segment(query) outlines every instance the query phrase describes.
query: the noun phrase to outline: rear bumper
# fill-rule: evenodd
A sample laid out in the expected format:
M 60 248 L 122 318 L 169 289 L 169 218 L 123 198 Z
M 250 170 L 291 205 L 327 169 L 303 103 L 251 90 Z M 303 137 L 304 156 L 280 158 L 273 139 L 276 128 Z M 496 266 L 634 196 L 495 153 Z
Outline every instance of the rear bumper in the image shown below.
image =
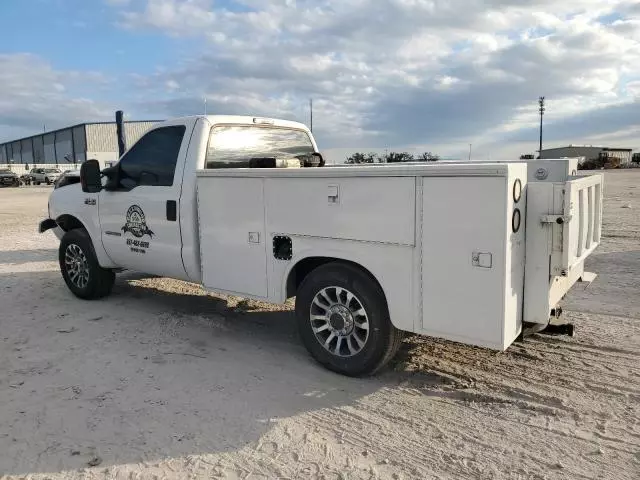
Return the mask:
M 57 223 L 52 219 L 49 218 L 44 220 L 39 223 L 39 227 L 38 229 L 39 233 L 42 233 L 50 229 L 58 227 Z

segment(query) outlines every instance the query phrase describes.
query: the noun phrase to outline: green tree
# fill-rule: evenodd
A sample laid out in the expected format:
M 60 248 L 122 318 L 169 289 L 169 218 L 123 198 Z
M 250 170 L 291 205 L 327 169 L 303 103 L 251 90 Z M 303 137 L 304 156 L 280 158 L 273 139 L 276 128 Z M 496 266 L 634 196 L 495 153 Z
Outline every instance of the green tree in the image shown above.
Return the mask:
M 409 162 L 414 161 L 414 156 L 407 152 L 400 152 L 402 153 L 394 152 L 390 152 L 385 155 L 384 159 L 385 163 L 394 163 Z
M 356 152 L 347 158 L 346 163 L 349 164 L 365 164 L 376 163 L 380 161 L 379 157 L 374 153 L 366 153 Z
M 437 161 L 441 158 L 439 156 L 430 152 L 424 152 L 415 160 L 422 162 L 432 162 Z

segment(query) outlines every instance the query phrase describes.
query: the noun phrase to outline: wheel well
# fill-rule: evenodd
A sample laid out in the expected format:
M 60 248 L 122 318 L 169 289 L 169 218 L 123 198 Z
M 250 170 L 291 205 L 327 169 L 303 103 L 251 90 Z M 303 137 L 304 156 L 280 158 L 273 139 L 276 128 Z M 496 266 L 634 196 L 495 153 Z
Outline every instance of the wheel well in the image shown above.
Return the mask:
M 56 219 L 56 223 L 60 226 L 60 228 L 66 232 L 74 229 L 85 228 L 82 222 L 75 217 L 71 215 L 66 214 L 60 216 Z
M 378 286 L 383 293 L 384 298 L 384 290 L 374 275 L 367 269 L 358 263 L 338 258 L 328 257 L 308 257 L 298 262 L 291 270 L 287 278 L 286 289 L 286 297 L 289 298 L 296 296 L 298 289 L 307 275 L 320 266 L 330 263 L 338 263 L 354 267 L 362 271 L 372 279 Z

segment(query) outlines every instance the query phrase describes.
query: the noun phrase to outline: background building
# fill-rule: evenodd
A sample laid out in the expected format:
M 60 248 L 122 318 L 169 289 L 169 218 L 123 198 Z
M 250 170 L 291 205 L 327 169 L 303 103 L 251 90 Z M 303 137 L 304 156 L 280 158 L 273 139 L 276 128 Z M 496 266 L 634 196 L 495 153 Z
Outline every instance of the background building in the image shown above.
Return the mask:
M 568 145 L 570 146 L 556 148 L 544 149 L 541 151 L 540 158 L 545 159 L 550 159 L 566 157 L 584 157 L 586 161 L 596 161 L 601 159 L 605 160 L 610 159 L 619 159 L 621 165 L 627 165 L 631 163 L 632 154 L 631 156 L 632 149 L 585 145 Z
M 115 122 L 103 122 L 80 124 L 0 144 L 0 164 L 12 164 L 17 166 L 26 164 L 33 165 L 53 164 L 63 167 L 81 163 L 88 159 L 97 159 L 103 166 L 109 162 L 114 162 L 118 160 L 118 146 Z M 128 121 L 124 123 L 127 146 L 131 146 L 158 121 Z

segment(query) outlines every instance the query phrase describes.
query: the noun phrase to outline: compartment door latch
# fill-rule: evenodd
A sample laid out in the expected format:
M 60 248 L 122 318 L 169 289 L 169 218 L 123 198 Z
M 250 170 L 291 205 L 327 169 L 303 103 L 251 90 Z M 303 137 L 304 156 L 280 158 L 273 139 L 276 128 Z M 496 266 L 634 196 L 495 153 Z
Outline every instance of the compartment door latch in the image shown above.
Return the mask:
M 472 265 L 476 267 L 490 269 L 492 268 L 492 253 L 482 252 L 472 252 Z
M 568 215 L 542 215 L 540 221 L 544 224 L 555 224 L 562 225 L 571 221 L 572 216 Z
M 330 204 L 335 204 L 339 203 L 339 186 L 337 185 L 329 185 L 328 188 L 327 192 L 328 202 Z

